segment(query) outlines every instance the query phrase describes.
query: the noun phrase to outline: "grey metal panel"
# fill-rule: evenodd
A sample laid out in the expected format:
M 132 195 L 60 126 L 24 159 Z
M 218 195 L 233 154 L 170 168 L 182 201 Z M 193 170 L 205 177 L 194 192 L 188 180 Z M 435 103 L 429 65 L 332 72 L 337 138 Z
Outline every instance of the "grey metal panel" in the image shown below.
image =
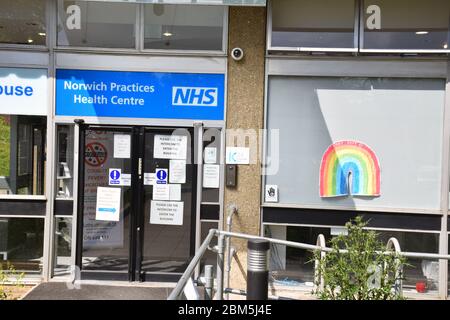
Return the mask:
M 131 125 L 154 126 L 170 126 L 187 127 L 191 127 L 197 122 L 202 122 L 204 126 L 213 127 L 223 127 L 225 122 L 218 120 L 200 120 L 202 119 L 195 120 L 173 119 L 163 119 L 141 118 L 123 118 L 99 117 L 95 117 L 65 116 L 63 117 L 59 116 L 55 116 L 55 123 L 62 123 L 73 124 L 75 119 L 82 118 L 86 124 L 111 125 Z
M 56 215 L 60 216 L 61 215 L 68 216 L 72 216 L 73 214 L 73 200 L 55 200 L 54 203 L 54 213 L 55 217 Z
M 407 60 L 397 60 L 377 59 L 379 60 L 361 58 L 308 59 L 300 59 L 277 57 L 271 57 L 267 63 L 268 75 L 293 75 L 316 76 L 356 76 L 379 77 L 389 76 L 390 77 L 421 77 L 446 78 L 447 65 L 448 61 L 444 60 L 431 60 L 427 59 Z
M 201 204 L 200 214 L 200 218 L 202 221 L 205 220 L 210 220 L 219 221 L 220 219 L 220 204 Z
M 443 121 L 443 114 L 445 94 L 445 81 L 436 79 L 352 78 L 330 78 L 288 77 L 270 76 L 269 81 L 267 125 L 269 129 L 280 129 L 280 138 L 279 169 L 277 173 L 266 177 L 266 183 L 278 185 L 280 204 L 298 204 L 326 208 L 335 208 L 364 210 L 368 208 L 376 208 L 381 211 L 396 208 L 419 211 L 440 210 Z M 320 198 L 319 193 L 319 175 L 321 158 L 328 146 L 339 140 L 356 140 L 365 143 L 372 148 L 379 158 L 381 169 L 381 196 L 369 199 L 360 197 Z M 267 149 L 271 150 L 269 138 Z
M 363 216 L 365 220 L 369 221 L 369 228 L 375 228 L 407 230 L 439 231 L 441 226 L 441 217 L 437 215 L 434 216 L 403 213 L 367 212 L 342 211 L 326 210 L 304 209 L 272 208 L 264 208 L 263 213 L 263 223 L 271 223 L 295 225 L 338 226 L 344 226 L 350 219 L 354 219 L 358 215 Z
M 26 67 L 43 67 L 47 68 L 49 61 L 49 53 L 44 51 L 42 52 L 14 51 L 16 50 L 0 50 L 0 66 L 21 67 L 21 66 Z
M 128 71 L 168 72 L 197 73 L 226 73 L 226 57 L 165 56 L 149 55 L 126 55 L 94 54 L 80 54 L 59 52 L 55 54 L 56 56 L 56 68 L 81 69 L 107 70 Z
M 0 201 L 0 216 L 6 215 L 9 216 L 46 216 L 46 201 L 36 200 L 9 200 L 3 199 L 5 200 Z

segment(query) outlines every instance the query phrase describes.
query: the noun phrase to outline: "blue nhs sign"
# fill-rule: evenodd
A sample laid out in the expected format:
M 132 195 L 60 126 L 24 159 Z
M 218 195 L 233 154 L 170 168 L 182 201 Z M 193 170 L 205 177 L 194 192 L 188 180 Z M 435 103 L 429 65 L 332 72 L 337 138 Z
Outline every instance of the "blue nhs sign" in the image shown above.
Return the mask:
M 218 103 L 218 88 L 211 88 L 189 87 L 173 87 L 172 92 L 172 104 L 178 106 L 204 106 L 217 107 Z
M 107 71 L 57 69 L 56 74 L 56 116 L 83 116 L 170 119 L 215 120 L 224 120 L 224 84 L 225 78 L 223 74 L 201 74 L 177 73 Z

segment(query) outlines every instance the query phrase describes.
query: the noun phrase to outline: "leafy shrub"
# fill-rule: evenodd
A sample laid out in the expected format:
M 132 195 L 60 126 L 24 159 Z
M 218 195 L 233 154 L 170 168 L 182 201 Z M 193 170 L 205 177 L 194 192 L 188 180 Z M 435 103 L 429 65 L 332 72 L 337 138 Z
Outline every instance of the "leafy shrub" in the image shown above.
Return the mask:
M 392 300 L 403 299 L 401 292 L 397 292 L 393 288 L 402 278 L 401 267 L 405 265 L 406 259 L 396 254 L 379 254 L 386 251 L 386 245 L 379 241 L 376 232 L 364 229 L 367 223 L 360 216 L 345 224 L 349 234 L 334 237 L 330 242 L 331 252 L 327 252 L 324 258 L 319 250 L 314 252 L 313 257 L 317 264 L 314 294 L 325 300 Z M 346 250 L 342 253 L 341 249 Z M 321 287 L 321 278 L 323 282 Z
M 23 287 L 22 281 L 25 273 L 19 273 L 15 270 L 14 266 L 9 263 L 6 264 L 6 269 L 0 262 L 0 300 L 13 299 L 11 287 Z

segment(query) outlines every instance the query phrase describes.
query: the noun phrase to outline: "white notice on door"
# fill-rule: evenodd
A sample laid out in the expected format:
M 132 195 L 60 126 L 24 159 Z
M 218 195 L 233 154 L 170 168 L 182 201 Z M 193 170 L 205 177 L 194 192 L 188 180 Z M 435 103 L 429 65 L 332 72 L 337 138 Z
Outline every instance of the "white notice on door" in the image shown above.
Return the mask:
M 170 200 L 170 188 L 168 184 L 155 184 L 153 187 L 153 200 Z
M 169 173 L 170 171 L 169 179 L 169 183 L 185 183 L 186 181 L 186 160 L 170 160 L 169 163 Z
M 213 147 L 206 147 L 204 150 L 204 163 L 207 164 L 215 164 L 217 160 L 217 148 Z
M 183 202 L 165 201 L 151 201 L 150 224 L 171 225 L 183 225 L 183 214 L 184 204 Z
M 127 134 L 114 134 L 114 158 L 130 158 L 131 144 L 131 136 Z
M 119 221 L 120 213 L 121 189 L 119 188 L 97 187 L 96 215 L 96 220 L 105 221 Z
M 219 188 L 220 180 L 220 165 L 210 164 L 205 164 L 203 167 L 203 187 L 206 188 Z
M 155 135 L 154 140 L 154 158 L 165 159 L 186 159 L 187 153 L 187 136 L 173 135 Z
M 181 184 L 169 184 L 170 192 L 169 190 L 170 196 L 170 200 L 173 201 L 180 201 L 181 199 Z
M 155 173 L 144 173 L 144 185 L 155 185 L 156 183 Z
M 121 181 L 120 185 L 123 186 L 131 186 L 131 174 L 126 174 L 122 173 L 121 176 Z

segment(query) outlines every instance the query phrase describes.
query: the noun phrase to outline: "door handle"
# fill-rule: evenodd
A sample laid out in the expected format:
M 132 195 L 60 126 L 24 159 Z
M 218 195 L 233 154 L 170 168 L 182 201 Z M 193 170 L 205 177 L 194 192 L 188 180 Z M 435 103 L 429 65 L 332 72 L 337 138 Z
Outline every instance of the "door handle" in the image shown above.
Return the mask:
M 139 158 L 138 167 L 138 173 L 140 179 L 142 175 L 142 158 Z

